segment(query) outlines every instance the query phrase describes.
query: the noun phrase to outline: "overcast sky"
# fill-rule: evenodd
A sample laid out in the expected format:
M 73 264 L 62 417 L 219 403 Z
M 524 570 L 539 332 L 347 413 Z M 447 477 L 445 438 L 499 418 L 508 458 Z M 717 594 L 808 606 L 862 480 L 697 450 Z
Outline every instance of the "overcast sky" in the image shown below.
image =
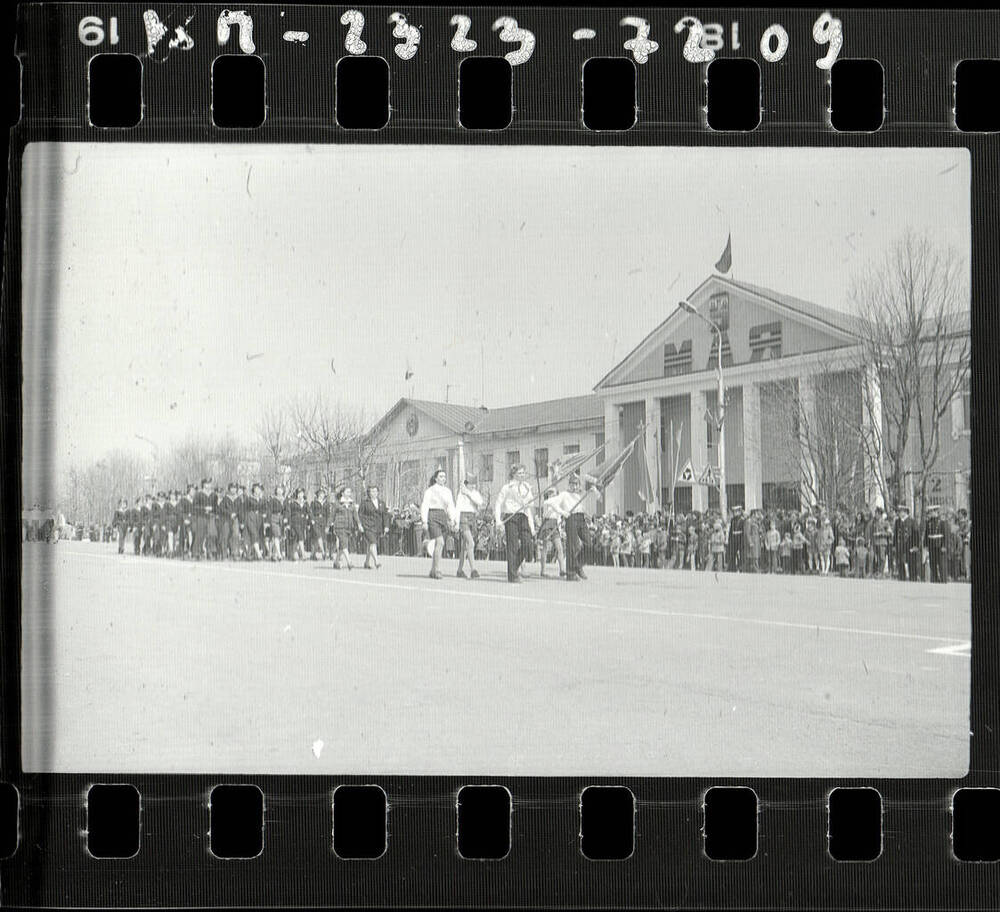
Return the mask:
M 106 144 L 29 145 L 23 163 L 25 426 L 42 410 L 55 421 L 52 454 L 59 469 L 121 446 L 146 455 L 192 432 L 249 434 L 260 406 L 317 389 L 378 414 L 403 395 L 449 400 L 493 406 L 585 393 L 710 273 L 732 231 L 734 277 L 844 310 L 851 274 L 910 226 L 969 252 L 969 155 L 962 149 L 890 150 L 316 146 L 130 145 Z M 55 404 L 44 391 L 44 365 L 54 363 Z M 404 382 L 408 362 L 416 376 Z

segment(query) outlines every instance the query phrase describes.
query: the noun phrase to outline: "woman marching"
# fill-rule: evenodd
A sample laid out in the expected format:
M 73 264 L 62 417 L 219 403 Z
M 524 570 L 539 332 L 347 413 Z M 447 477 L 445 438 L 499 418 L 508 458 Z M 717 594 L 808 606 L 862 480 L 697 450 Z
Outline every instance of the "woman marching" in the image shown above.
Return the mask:
M 467 559 L 469 567 L 469 578 L 478 580 L 479 574 L 474 565 L 476 520 L 478 512 L 484 505 L 484 497 L 478 489 L 478 478 L 469 475 L 464 480 L 460 488 L 456 506 L 459 514 L 459 530 L 460 540 L 459 561 L 457 577 L 465 577 L 464 566 Z
M 451 491 L 447 486 L 447 474 L 442 468 L 434 472 L 422 500 L 420 511 L 422 525 L 426 538 L 433 542 L 432 565 L 429 578 L 441 580 L 440 563 L 446 535 L 450 527 L 458 526 L 458 511 Z
M 349 556 L 350 536 L 355 532 L 363 532 L 351 488 L 345 485 L 336 492 L 337 501 L 333 506 L 331 518 L 331 525 L 332 533 L 336 538 L 336 552 L 334 558 L 334 567 L 341 570 L 346 563 L 348 571 L 353 569 Z
M 530 505 L 533 499 L 531 488 L 526 479 L 526 467 L 522 464 L 516 464 L 510 468 L 508 483 L 500 490 L 494 510 L 494 517 L 496 524 L 504 529 L 506 538 L 507 566 L 508 582 L 518 583 L 523 579 L 520 569 L 525 557 L 525 553 L 535 534 L 535 527 Z
M 378 542 L 380 538 L 388 533 L 390 520 L 389 513 L 385 504 L 379 497 L 379 489 L 377 485 L 368 485 L 367 490 L 367 495 L 359 508 L 359 518 L 363 529 L 367 551 L 364 565 L 365 569 L 377 569 L 382 566 L 378 558 Z
M 289 524 L 291 532 L 292 548 L 291 558 L 295 561 L 306 560 L 305 543 L 310 514 L 307 502 L 305 489 L 300 487 L 296 491 L 294 496 L 289 505 Z

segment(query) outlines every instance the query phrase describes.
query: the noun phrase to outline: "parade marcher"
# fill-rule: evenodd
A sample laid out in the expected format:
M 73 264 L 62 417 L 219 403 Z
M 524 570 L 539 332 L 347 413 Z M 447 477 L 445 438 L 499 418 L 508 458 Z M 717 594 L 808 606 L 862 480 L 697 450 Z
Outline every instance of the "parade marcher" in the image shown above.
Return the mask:
M 560 529 L 560 517 L 564 515 L 550 500 L 554 501 L 558 496 L 557 487 L 551 486 L 543 492 L 542 517 L 536 538 L 540 564 L 540 574 L 543 578 L 547 576 L 545 571 L 549 545 L 553 545 L 556 555 L 560 577 L 566 577 L 566 563 L 562 545 Z
M 460 487 L 456 505 L 459 517 L 459 531 L 460 539 L 459 562 L 456 576 L 465 577 L 464 565 L 468 562 L 470 579 L 479 579 L 479 574 L 474 565 L 475 549 L 475 539 L 474 535 L 478 514 L 485 504 L 485 498 L 478 488 L 478 478 L 474 476 L 467 476 Z
M 180 521 L 180 531 L 181 541 L 179 547 L 182 556 L 186 558 L 192 555 L 194 528 L 194 504 L 195 486 L 189 482 L 186 487 L 185 495 L 179 500 L 178 516 Z
M 390 525 L 390 517 L 388 509 L 385 503 L 380 497 L 379 487 L 375 485 L 368 485 L 366 495 L 359 507 L 359 517 L 363 531 L 366 548 L 366 555 L 364 565 L 365 569 L 377 569 L 381 567 L 379 559 L 378 546 L 379 540 L 388 533 Z
M 534 518 L 530 506 L 533 499 L 530 486 L 526 480 L 526 467 L 522 464 L 515 464 L 510 469 L 508 482 L 500 489 L 494 509 L 494 518 L 497 525 L 503 528 L 506 536 L 507 570 L 508 582 L 517 583 L 522 579 L 521 568 L 525 555 L 526 544 L 530 544 L 535 534 Z
M 309 511 L 304 488 L 298 488 L 288 503 L 288 523 L 291 545 L 290 553 L 292 561 L 305 560 L 305 543 L 309 521 Z
M 165 547 L 167 556 L 171 558 L 175 557 L 177 544 L 179 516 L 179 491 L 174 489 L 169 492 L 169 496 L 163 507 L 162 520 L 166 536 L 166 542 Z
M 287 507 L 283 485 L 275 485 L 274 494 L 268 499 L 266 511 L 268 525 L 267 532 L 267 547 L 269 561 L 282 561 L 284 556 L 282 546 L 287 518 Z
M 129 512 L 128 503 L 125 498 L 120 498 L 113 519 L 113 524 L 117 531 L 118 535 L 118 553 L 123 555 L 126 535 L 129 525 Z
M 264 558 L 262 547 L 264 540 L 264 517 L 267 507 L 263 500 L 264 490 L 262 484 L 256 482 L 251 485 L 251 491 L 245 505 L 244 533 L 245 537 L 245 551 L 248 558 L 259 560 Z
M 440 564 L 446 536 L 450 528 L 457 528 L 459 521 L 457 507 L 451 491 L 447 486 L 447 473 L 439 468 L 432 475 L 428 486 L 424 493 L 420 507 L 421 525 L 431 553 L 432 561 L 430 575 L 431 579 L 441 579 Z
M 325 559 L 327 555 L 327 530 L 329 526 L 329 506 L 326 489 L 321 487 L 315 491 L 314 498 L 310 503 L 311 529 L 311 546 L 312 560 Z
M 596 478 L 578 473 L 570 474 L 567 490 L 546 501 L 546 505 L 565 520 L 566 546 L 565 552 L 567 581 L 587 580 L 584 570 L 586 555 L 592 545 L 591 531 L 587 521 L 584 503 L 590 494 L 599 492 Z M 582 488 L 584 484 L 588 485 L 587 489 Z
M 349 555 L 351 535 L 363 532 L 358 515 L 357 507 L 354 501 L 352 489 L 345 484 L 336 493 L 336 501 L 331 511 L 331 533 L 336 538 L 334 560 L 335 569 L 341 569 L 346 565 L 348 570 L 354 569 Z
M 192 500 L 192 528 L 193 532 L 192 547 L 192 557 L 196 560 L 202 560 L 206 555 L 206 547 L 208 528 L 208 520 L 212 509 L 211 498 L 211 479 L 203 478 L 200 483 L 200 487 L 194 494 Z
M 929 562 L 929 582 L 944 583 L 948 581 L 947 555 L 946 548 L 946 533 L 947 527 L 940 517 L 940 507 L 936 504 L 930 504 L 927 508 L 927 518 L 925 524 L 923 538 L 923 547 L 927 549 Z
M 218 500 L 216 521 L 218 533 L 218 551 L 221 559 L 232 559 L 237 548 L 238 536 L 238 523 L 236 509 L 237 487 L 235 483 L 231 482 L 227 486 L 225 492 L 220 495 Z M 237 527 L 236 535 L 233 530 L 234 520 Z

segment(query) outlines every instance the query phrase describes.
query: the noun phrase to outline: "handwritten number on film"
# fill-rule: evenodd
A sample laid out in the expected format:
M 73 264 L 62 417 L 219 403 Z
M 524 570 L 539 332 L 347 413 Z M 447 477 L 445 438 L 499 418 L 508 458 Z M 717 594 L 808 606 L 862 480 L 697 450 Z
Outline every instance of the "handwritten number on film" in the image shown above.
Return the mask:
M 684 16 L 674 26 L 675 33 L 680 34 L 687 30 L 687 37 L 682 49 L 684 59 L 692 63 L 706 63 L 714 60 L 716 51 L 724 48 L 723 26 L 717 23 L 703 23 L 695 16 Z M 818 18 L 812 27 L 812 38 L 818 44 L 829 44 L 826 57 L 816 61 L 817 68 L 829 69 L 836 60 L 843 45 L 843 23 L 826 11 Z M 762 34 L 759 47 L 763 59 L 770 63 L 777 63 L 785 56 L 790 44 L 789 35 L 783 26 L 777 23 L 768 27 Z M 733 49 L 739 49 L 738 22 L 732 24 L 731 40 Z

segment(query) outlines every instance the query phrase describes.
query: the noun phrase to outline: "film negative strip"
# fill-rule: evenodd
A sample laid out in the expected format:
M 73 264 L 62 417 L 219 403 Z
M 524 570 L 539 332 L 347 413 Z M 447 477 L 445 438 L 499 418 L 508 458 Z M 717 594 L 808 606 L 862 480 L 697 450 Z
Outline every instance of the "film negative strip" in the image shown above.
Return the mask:
M 4 253 L 3 580 L 0 901 L 12 907 L 256 906 L 994 908 L 1000 882 L 1000 782 L 992 408 L 997 285 L 999 16 L 993 12 L 477 7 L 222 6 L 56 3 L 22 5 L 17 23 L 18 111 L 11 138 Z

